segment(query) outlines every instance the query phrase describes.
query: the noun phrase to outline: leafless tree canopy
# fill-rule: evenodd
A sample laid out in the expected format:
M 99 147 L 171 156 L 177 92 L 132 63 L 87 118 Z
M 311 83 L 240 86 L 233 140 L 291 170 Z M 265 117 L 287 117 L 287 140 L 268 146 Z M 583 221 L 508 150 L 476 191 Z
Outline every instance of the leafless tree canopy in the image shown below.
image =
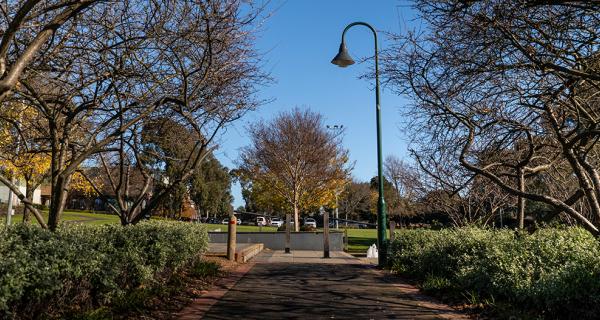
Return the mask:
M 69 1 L 59 0 L 30 0 L 26 1 L 5 1 L 0 6 L 0 26 L 2 33 L 0 44 L 0 101 L 7 97 L 17 84 L 26 68 L 34 61 L 51 51 L 61 49 L 52 46 L 56 43 L 52 39 L 61 31 L 70 28 L 69 24 L 87 9 L 103 1 L 99 0 Z
M 391 182 L 398 193 L 400 197 L 415 200 L 422 192 L 421 180 L 418 171 L 409 164 L 405 162 L 396 156 L 390 155 L 386 157 L 384 164 L 384 174 L 387 180 Z
M 164 189 L 165 193 L 187 179 L 208 153 L 220 129 L 261 104 L 255 93 L 257 86 L 270 80 L 260 69 L 261 58 L 253 47 L 254 36 L 260 23 L 262 8 L 254 8 L 250 2 L 232 0 L 130 1 L 26 1 L 33 4 L 42 2 L 28 13 L 27 24 L 20 25 L 20 32 L 7 41 L 13 41 L 8 51 L 0 51 L 0 66 L 9 65 L 6 69 L 22 67 L 14 81 L 6 78 L 7 90 L 15 93 L 1 96 L 8 102 L 22 102 L 34 109 L 44 119 L 38 128 L 40 136 L 44 138 L 33 152 L 46 153 L 51 157 L 51 173 L 52 195 L 49 222 L 51 229 L 56 227 L 63 209 L 72 175 L 84 165 L 107 169 L 114 179 L 114 193 L 119 198 L 117 211 L 124 223 L 137 222 L 140 213 L 148 213 L 163 194 L 151 196 L 142 191 L 130 206 L 126 200 L 130 173 L 137 172 L 144 177 L 144 186 L 150 186 L 150 179 L 161 179 L 153 170 L 161 160 L 158 154 L 150 155 L 142 138 L 143 129 L 154 119 L 170 119 L 199 137 L 188 155 L 179 160 L 187 164 L 181 176 Z M 32 58 L 23 60 L 20 46 L 33 42 L 26 37 L 36 34 L 23 29 L 29 24 L 42 25 L 52 20 L 56 12 L 69 9 L 74 12 L 46 38 Z M 6 11 L 7 21 L 19 15 Z M 148 157 L 153 157 L 154 167 L 150 169 Z M 1 181 L 10 186 L 10 180 L 0 176 Z M 144 202 L 145 210 L 139 209 Z M 16 192 L 27 203 L 23 196 Z
M 469 1 L 447 0 L 441 1 L 419 0 L 414 4 L 425 24 L 424 31 L 415 30 L 397 38 L 395 47 L 387 52 L 385 72 L 388 83 L 400 93 L 409 95 L 415 103 L 406 113 L 413 119 L 408 128 L 416 133 L 412 145 L 424 168 L 440 172 L 433 164 L 456 171 L 459 165 L 470 173 L 462 176 L 466 183 L 472 181 L 474 175 L 483 176 L 509 194 L 519 197 L 521 205 L 525 199 L 546 204 L 558 213 L 562 211 L 596 235 L 600 224 L 600 176 L 598 172 L 597 141 L 599 137 L 598 91 L 600 83 L 600 62 L 598 56 L 600 41 L 600 4 L 596 1 L 501 1 L 497 0 Z M 534 187 L 541 182 L 545 188 Z

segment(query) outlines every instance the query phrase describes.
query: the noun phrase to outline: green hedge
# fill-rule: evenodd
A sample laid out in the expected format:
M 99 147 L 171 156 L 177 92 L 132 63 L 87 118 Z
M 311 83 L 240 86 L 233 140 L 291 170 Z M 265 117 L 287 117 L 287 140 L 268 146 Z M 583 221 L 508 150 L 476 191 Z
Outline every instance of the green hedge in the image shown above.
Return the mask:
M 207 250 L 208 238 L 205 228 L 201 225 L 178 222 L 150 221 L 131 226 L 109 225 L 94 226 L 88 225 L 77 225 L 63 226 L 54 233 L 38 227 L 20 224 L 12 227 L 0 227 L 0 318 L 28 315 L 33 319 L 43 315 L 61 314 L 67 309 L 84 311 L 108 304 L 139 288 L 159 285 L 164 282 L 178 269 L 189 265 Z
M 595 318 L 600 310 L 600 246 L 598 240 L 581 228 L 541 229 L 530 235 L 506 230 L 486 230 L 475 228 L 436 230 L 405 230 L 397 234 L 397 238 L 391 245 L 390 263 L 393 270 L 419 280 L 425 289 L 465 296 L 477 301 L 489 301 L 494 303 L 504 303 L 515 309 L 549 318 Z

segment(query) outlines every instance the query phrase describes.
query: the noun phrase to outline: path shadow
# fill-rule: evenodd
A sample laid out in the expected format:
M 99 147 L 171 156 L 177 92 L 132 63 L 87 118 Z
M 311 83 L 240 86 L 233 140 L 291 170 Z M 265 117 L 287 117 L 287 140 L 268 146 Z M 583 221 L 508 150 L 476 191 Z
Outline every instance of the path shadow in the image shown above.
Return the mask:
M 370 266 L 354 264 L 303 264 L 274 263 L 270 264 L 258 264 L 232 289 L 204 315 L 204 319 L 374 319 L 435 319 L 442 310 L 434 305 L 425 306 L 413 298 L 413 294 L 400 292 L 382 273 L 372 271 Z

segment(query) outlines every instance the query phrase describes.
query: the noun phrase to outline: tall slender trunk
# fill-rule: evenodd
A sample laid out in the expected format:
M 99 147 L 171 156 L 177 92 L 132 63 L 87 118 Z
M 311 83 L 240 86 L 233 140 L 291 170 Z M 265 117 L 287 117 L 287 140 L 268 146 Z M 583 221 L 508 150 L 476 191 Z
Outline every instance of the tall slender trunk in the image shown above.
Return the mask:
M 294 228 L 295 232 L 298 232 L 300 227 L 299 224 L 299 209 L 297 203 L 294 203 Z
M 519 230 L 524 228 L 525 206 L 525 198 L 520 196 L 518 198 L 518 226 Z M 517 168 L 518 179 L 519 191 L 524 192 L 525 192 L 525 180 L 524 171 L 522 167 Z
M 31 202 L 33 202 L 33 196 L 34 192 L 33 187 L 30 181 L 29 180 L 25 180 L 26 188 L 25 195 L 27 200 Z M 23 223 L 29 224 L 31 220 L 31 214 L 27 206 L 24 206 L 23 211 Z

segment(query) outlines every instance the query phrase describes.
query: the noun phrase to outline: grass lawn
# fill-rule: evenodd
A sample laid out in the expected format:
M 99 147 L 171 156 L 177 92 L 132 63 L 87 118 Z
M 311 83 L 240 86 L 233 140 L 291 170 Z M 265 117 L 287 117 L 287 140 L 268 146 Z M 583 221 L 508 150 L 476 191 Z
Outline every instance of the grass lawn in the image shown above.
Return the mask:
M 74 223 L 99 224 L 120 223 L 118 216 L 114 215 L 95 213 L 72 211 L 65 211 L 61 217 L 61 221 L 67 223 Z M 12 223 L 21 223 L 23 218 L 22 214 L 15 214 L 12 218 Z M 41 211 L 45 221 L 49 220 L 48 219 L 48 211 Z M 38 223 L 32 215 L 31 220 L 34 225 Z M 0 217 L 0 223 L 5 223 L 5 217 Z
M 258 226 L 246 225 L 238 225 L 237 227 L 237 231 L 240 232 L 259 232 L 259 228 Z M 223 224 L 204 224 L 208 229 L 209 231 L 213 231 L 219 228 L 221 232 L 226 232 L 228 227 L 227 225 Z M 262 231 L 268 232 L 277 231 L 277 227 L 263 226 Z
M 366 253 L 367 250 L 372 244 L 377 243 L 377 229 L 347 229 L 348 235 L 348 252 L 353 253 Z

